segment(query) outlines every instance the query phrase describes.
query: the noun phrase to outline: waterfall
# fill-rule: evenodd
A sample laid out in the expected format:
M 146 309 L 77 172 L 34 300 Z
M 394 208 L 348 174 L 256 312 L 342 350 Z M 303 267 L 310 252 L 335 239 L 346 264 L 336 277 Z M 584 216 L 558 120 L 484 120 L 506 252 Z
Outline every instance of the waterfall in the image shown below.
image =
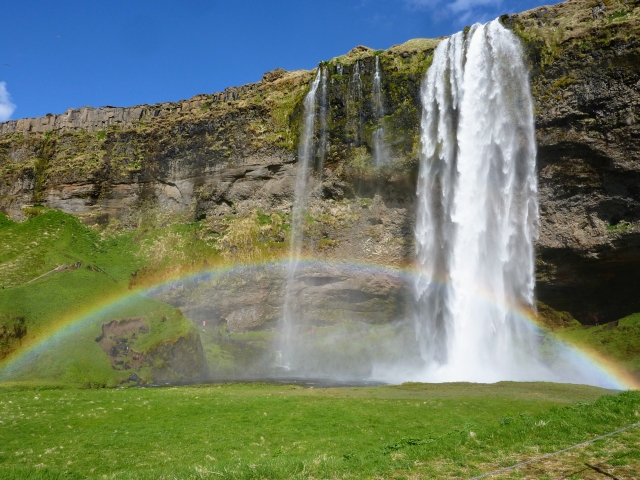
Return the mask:
M 537 185 L 535 163 L 534 119 L 528 74 L 519 40 L 496 20 L 485 25 L 475 25 L 466 33 L 458 33 L 440 43 L 422 85 L 421 158 L 417 190 L 418 212 L 416 227 L 416 245 L 419 275 L 415 283 L 415 328 L 423 359 L 427 365 L 426 378 L 436 381 L 471 381 L 526 380 L 548 376 L 535 353 L 535 338 L 519 319 L 518 311 L 534 309 L 534 246 L 538 225 Z
M 354 66 L 353 75 L 350 81 L 347 102 L 347 114 L 348 118 L 353 119 L 357 118 L 355 142 L 356 145 L 361 145 L 363 132 L 362 109 L 362 79 L 360 73 L 359 61 L 355 61 Z
M 375 56 L 375 70 L 372 87 L 373 109 L 373 120 L 377 126 L 372 135 L 373 145 L 373 158 L 375 166 L 379 166 L 386 162 L 388 158 L 388 151 L 384 140 L 385 132 L 384 127 L 381 123 L 384 116 L 384 107 L 382 93 L 382 75 L 380 65 L 379 56 Z
M 294 200 L 291 217 L 291 227 L 290 246 L 285 295 L 280 333 L 280 340 L 278 364 L 287 370 L 292 369 L 294 324 L 296 313 L 296 299 L 292 293 L 295 276 L 301 256 L 304 224 L 304 211 L 308 194 L 307 189 L 309 167 L 314 155 L 314 135 L 316 116 L 316 95 L 322 75 L 320 67 L 304 100 L 304 104 L 302 128 L 298 151 L 298 165 L 294 193 Z
M 320 98 L 319 107 L 320 129 L 320 139 L 318 157 L 319 157 L 318 168 L 318 172 L 322 173 L 325 159 L 327 152 L 327 124 L 329 108 L 328 101 L 328 68 L 324 67 L 322 70 L 322 74 L 320 84 Z

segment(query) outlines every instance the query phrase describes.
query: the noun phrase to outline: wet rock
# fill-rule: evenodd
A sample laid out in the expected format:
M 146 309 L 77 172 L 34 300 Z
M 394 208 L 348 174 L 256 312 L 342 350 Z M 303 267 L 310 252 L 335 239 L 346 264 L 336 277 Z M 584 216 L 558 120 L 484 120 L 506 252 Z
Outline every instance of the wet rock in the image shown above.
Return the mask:
M 295 315 L 299 324 L 330 324 L 353 321 L 358 321 L 373 324 L 392 322 L 403 316 L 406 312 L 408 285 L 399 272 L 376 272 L 374 276 L 369 269 L 346 266 L 303 266 L 298 270 L 291 293 L 298 300 L 299 308 Z M 242 333 L 252 330 L 267 330 L 275 328 L 282 315 L 282 303 L 285 295 L 286 277 L 286 266 L 266 266 L 247 270 L 207 282 L 201 282 L 196 289 L 188 291 L 188 300 L 182 296 L 187 293 L 177 289 L 165 291 L 159 296 L 161 300 L 180 307 L 188 317 L 197 322 L 207 321 L 208 325 L 215 326 L 226 325 L 231 333 Z
M 194 328 L 190 333 L 175 340 L 162 343 L 147 354 L 146 358 L 152 369 L 153 377 L 154 381 L 158 383 L 165 382 L 191 382 L 200 380 L 206 377 L 208 369 L 203 349 L 198 333 Z

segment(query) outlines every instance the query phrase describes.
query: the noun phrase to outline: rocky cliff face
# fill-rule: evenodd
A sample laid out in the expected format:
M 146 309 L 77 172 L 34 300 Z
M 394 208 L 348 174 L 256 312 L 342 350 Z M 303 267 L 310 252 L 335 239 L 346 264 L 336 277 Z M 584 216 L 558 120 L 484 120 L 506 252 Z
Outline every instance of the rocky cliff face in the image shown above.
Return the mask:
M 278 215 L 286 225 L 292 202 L 302 101 L 314 72 L 286 72 L 279 70 L 266 74 L 261 82 L 181 102 L 148 106 L 70 110 L 63 114 L 0 124 L 0 209 L 18 220 L 23 217 L 25 205 L 41 204 L 76 214 L 95 225 L 119 224 L 132 229 L 151 216 L 161 216 L 167 221 L 198 220 L 218 235 L 230 237 L 234 223 L 258 215 Z M 558 309 L 567 310 L 584 322 L 612 320 L 640 309 L 636 288 L 640 279 L 640 6 L 635 1 L 572 0 L 501 19 L 522 38 L 530 58 L 537 127 L 541 227 L 538 245 L 538 290 L 540 299 Z M 328 114 L 324 122 L 316 122 L 316 170 L 311 181 L 306 238 L 308 254 L 321 259 L 358 261 L 400 266 L 413 262 L 413 226 L 419 143 L 420 84 L 438 40 L 413 40 L 385 51 L 375 51 L 362 47 L 320 65 L 328 72 L 327 98 Z M 377 127 L 372 86 L 376 55 L 381 65 L 385 136 L 390 160 L 379 169 L 372 165 L 373 135 Z M 245 325 L 251 315 L 224 313 L 231 324 Z M 232 258 L 242 249 L 230 240 L 222 253 Z M 365 292 L 367 285 L 356 279 L 349 289 Z M 264 313 L 261 323 L 276 314 Z
M 582 322 L 609 321 L 640 310 L 640 302 L 635 291 L 640 282 L 640 11 L 637 2 L 582 2 L 574 1 L 532 11 L 505 19 L 527 42 L 533 66 L 532 89 L 535 96 L 541 217 L 540 239 L 538 243 L 538 293 L 540 298 L 560 310 L 568 310 Z

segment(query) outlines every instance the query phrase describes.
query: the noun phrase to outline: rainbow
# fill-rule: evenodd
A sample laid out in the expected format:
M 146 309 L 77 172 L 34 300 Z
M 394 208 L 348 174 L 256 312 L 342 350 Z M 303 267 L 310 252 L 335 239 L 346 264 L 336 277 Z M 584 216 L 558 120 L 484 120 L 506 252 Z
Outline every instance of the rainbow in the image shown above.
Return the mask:
M 41 353 L 67 336 L 72 335 L 84 326 L 115 311 L 130 302 L 156 295 L 165 290 L 174 288 L 179 285 L 193 284 L 250 270 L 265 268 L 286 268 L 287 259 L 246 264 L 225 265 L 184 274 L 177 274 L 158 282 L 131 290 L 124 290 L 107 297 L 87 308 L 72 313 L 51 324 L 47 330 L 41 331 L 38 337 L 32 340 L 0 363 L 0 382 L 10 377 L 30 362 L 35 361 Z M 601 385 L 620 390 L 640 389 L 640 382 L 624 369 L 601 354 L 585 347 L 562 343 L 573 363 L 592 373 Z M 298 264 L 302 267 L 334 267 L 344 271 L 389 275 L 409 281 L 415 278 L 416 270 L 412 267 L 391 267 L 374 263 L 327 261 L 304 257 Z M 538 333 L 544 333 L 544 329 L 538 324 L 534 312 L 512 306 L 512 313 L 530 329 Z M 487 301 L 495 303 L 487 292 L 481 295 Z

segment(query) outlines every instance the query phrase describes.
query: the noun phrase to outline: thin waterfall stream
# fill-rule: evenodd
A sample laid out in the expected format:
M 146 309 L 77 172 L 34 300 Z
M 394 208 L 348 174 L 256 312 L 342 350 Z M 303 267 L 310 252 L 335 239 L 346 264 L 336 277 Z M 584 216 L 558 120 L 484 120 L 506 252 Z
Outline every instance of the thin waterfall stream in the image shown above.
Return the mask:
M 379 56 L 375 56 L 375 71 L 372 84 L 373 110 L 373 119 L 376 124 L 376 128 L 372 135 L 373 147 L 373 160 L 375 166 L 379 166 L 386 162 L 388 158 L 388 150 L 385 143 L 385 130 L 382 122 L 385 114 L 382 92 L 382 74 Z
M 328 96 L 328 67 L 321 67 L 322 73 L 320 84 L 320 97 L 319 106 L 320 128 L 320 139 L 318 149 L 318 166 L 317 170 L 322 176 L 322 173 L 327 152 L 327 146 L 328 138 L 327 125 L 329 109 Z
M 347 101 L 347 114 L 353 123 L 355 145 L 360 145 L 362 141 L 363 133 L 362 104 L 361 106 L 363 95 L 363 85 L 360 70 L 359 61 L 355 61 L 353 68 L 353 73 L 349 85 L 349 91 Z
M 308 194 L 308 185 L 309 168 L 314 155 L 314 134 L 316 118 L 316 94 L 323 74 L 319 67 L 316 75 L 304 100 L 304 108 L 302 128 L 298 152 L 298 161 L 291 218 L 291 227 L 289 255 L 283 312 L 280 333 L 278 356 L 277 360 L 278 366 L 288 371 L 293 368 L 294 347 L 293 342 L 295 325 L 297 300 L 293 291 L 296 273 L 300 261 L 302 249 L 304 222 L 304 211 Z

